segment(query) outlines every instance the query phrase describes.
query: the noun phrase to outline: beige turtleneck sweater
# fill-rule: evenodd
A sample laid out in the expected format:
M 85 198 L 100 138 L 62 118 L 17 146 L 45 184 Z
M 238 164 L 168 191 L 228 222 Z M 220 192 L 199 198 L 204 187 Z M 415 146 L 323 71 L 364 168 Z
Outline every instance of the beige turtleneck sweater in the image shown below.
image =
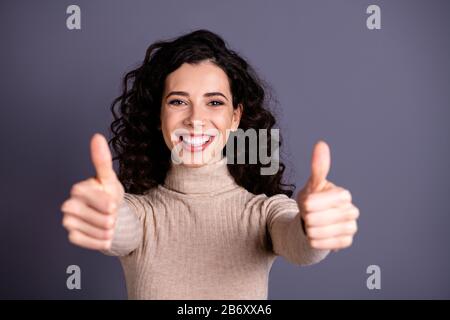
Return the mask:
M 264 194 L 255 195 L 236 184 L 227 167 L 227 158 L 196 168 L 172 164 L 164 184 L 149 190 L 144 195 L 125 194 L 125 201 L 119 209 L 111 250 L 101 252 L 108 255 L 119 256 L 124 271 L 129 299 L 268 299 L 268 274 L 275 259 L 279 255 L 296 265 L 307 265 L 319 262 L 328 254 L 329 250 L 318 250 L 310 247 L 303 231 L 297 203 L 282 193 L 269 197 Z

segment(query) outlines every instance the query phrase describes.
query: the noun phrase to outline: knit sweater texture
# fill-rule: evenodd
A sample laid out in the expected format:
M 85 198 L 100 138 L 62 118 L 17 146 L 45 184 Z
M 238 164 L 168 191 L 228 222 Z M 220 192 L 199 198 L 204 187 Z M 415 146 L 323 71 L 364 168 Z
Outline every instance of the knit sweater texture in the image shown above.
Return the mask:
M 311 247 L 303 230 L 297 202 L 284 194 L 269 196 L 262 194 L 255 195 L 238 185 L 228 171 L 227 157 L 215 162 L 199 167 L 190 167 L 172 163 L 164 182 L 141 195 L 125 193 L 123 204 L 119 207 L 111 249 L 102 251 L 106 255 L 119 257 L 124 273 L 129 299 L 267 299 L 269 274 L 274 260 L 279 256 L 298 266 L 312 265 L 327 257 L 329 250 L 319 250 Z

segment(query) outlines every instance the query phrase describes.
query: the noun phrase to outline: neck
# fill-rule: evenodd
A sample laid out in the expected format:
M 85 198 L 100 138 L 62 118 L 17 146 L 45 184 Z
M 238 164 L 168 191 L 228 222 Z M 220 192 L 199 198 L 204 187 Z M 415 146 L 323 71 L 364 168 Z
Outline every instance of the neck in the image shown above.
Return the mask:
M 238 187 L 228 170 L 226 157 L 198 167 L 191 167 L 181 164 L 176 164 L 172 162 L 164 183 L 164 187 L 185 194 L 208 194 L 224 192 Z

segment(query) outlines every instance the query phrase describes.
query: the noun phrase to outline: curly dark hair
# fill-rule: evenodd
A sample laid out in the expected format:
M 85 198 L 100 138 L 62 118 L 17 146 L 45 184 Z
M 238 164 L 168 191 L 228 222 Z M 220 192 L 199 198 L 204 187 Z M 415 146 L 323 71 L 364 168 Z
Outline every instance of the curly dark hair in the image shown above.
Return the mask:
M 149 46 L 141 66 L 125 74 L 122 84 L 122 94 L 112 102 L 111 109 L 114 119 L 111 125 L 112 137 L 109 142 L 116 155 L 112 158 L 119 161 L 119 170 L 118 177 L 127 193 L 142 194 L 164 182 L 167 173 L 170 168 L 171 153 L 164 140 L 160 127 L 160 118 L 162 97 L 166 77 L 184 63 L 195 64 L 208 60 L 212 62 L 225 72 L 229 80 L 234 110 L 240 102 L 243 106 L 239 128 L 243 130 L 252 129 L 267 129 L 267 149 L 270 153 L 271 130 L 277 121 L 267 107 L 268 101 L 262 81 L 251 66 L 233 50 L 229 49 L 220 36 L 208 30 L 200 29 L 167 41 L 157 41 Z M 261 175 L 260 170 L 263 166 L 258 160 L 256 164 L 239 164 L 235 161 L 227 164 L 230 173 L 238 184 L 253 194 L 265 194 L 269 196 L 277 194 L 285 194 L 291 198 L 295 188 L 295 184 L 284 184 L 282 180 L 286 165 L 280 162 L 278 173 L 271 175 Z M 278 147 L 281 147 L 282 139 L 280 134 Z M 115 111 L 116 104 L 119 110 Z

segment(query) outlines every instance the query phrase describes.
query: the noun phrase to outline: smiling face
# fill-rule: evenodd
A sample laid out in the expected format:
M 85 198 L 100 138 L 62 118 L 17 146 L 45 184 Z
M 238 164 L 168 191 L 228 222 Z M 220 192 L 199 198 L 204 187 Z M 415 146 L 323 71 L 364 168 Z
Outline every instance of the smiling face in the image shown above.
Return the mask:
M 161 115 L 161 128 L 166 145 L 172 152 L 172 159 L 187 166 L 197 167 L 220 160 L 222 156 L 221 152 L 226 143 L 230 132 L 238 128 L 242 112 L 242 104 L 235 109 L 233 107 L 229 81 L 225 72 L 219 67 L 207 60 L 195 65 L 184 63 L 176 70 L 168 75 L 165 81 L 165 86 L 162 98 Z

